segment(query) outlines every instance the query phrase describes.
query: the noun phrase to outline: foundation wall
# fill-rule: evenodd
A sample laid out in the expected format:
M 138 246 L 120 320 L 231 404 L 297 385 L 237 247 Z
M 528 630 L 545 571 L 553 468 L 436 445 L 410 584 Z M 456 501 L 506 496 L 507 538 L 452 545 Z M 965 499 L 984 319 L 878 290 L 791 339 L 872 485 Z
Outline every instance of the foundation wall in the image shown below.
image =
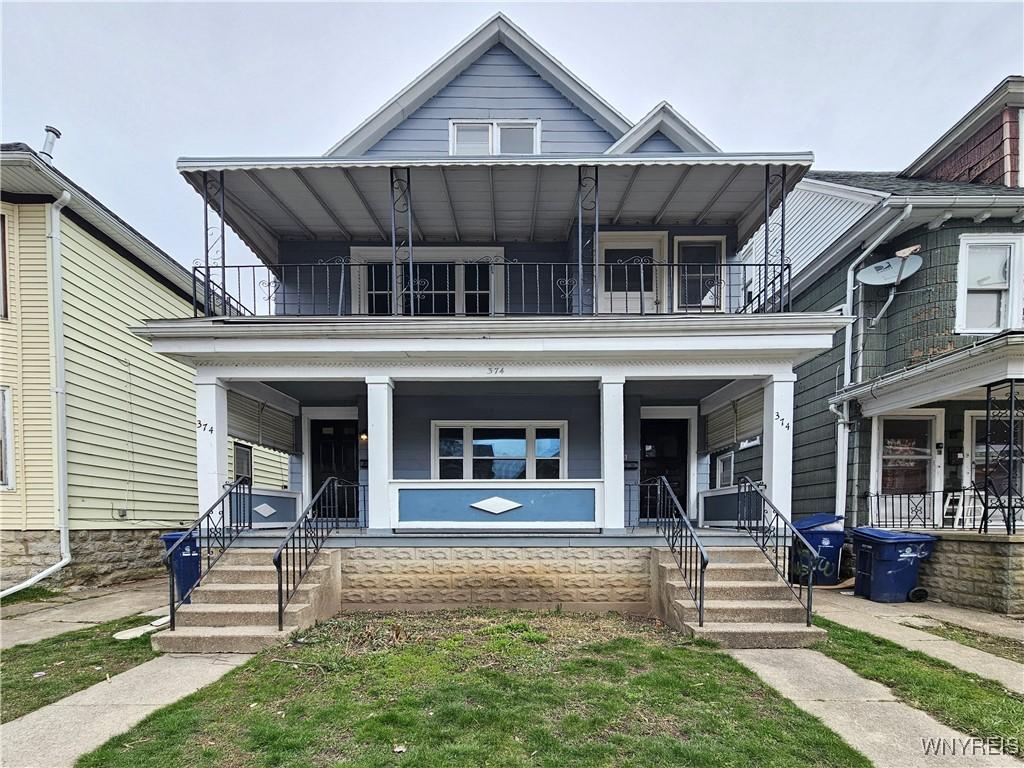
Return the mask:
M 954 605 L 1012 615 L 1024 615 L 1024 535 L 986 534 L 934 531 L 928 530 L 940 539 L 931 558 L 922 562 L 919 583 L 934 597 Z

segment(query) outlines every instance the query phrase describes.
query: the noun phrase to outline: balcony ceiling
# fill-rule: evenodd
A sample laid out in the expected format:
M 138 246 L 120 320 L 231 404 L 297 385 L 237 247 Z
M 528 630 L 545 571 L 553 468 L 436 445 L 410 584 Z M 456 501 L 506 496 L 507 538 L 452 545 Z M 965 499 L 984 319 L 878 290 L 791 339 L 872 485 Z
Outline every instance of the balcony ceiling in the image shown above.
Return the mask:
M 215 180 L 224 172 L 226 222 L 266 263 L 277 261 L 277 240 L 390 242 L 391 208 L 389 193 L 389 167 L 410 169 L 415 240 L 429 243 L 564 242 L 574 228 L 579 167 L 598 166 L 601 227 L 617 225 L 676 226 L 736 226 L 741 243 L 764 221 L 765 166 L 776 176 L 786 169 L 786 187 L 790 190 L 809 168 L 812 158 L 808 153 L 778 154 L 595 157 L 453 158 L 371 160 L 365 158 L 183 159 L 177 164 L 184 178 L 201 194 L 203 171 Z M 778 183 L 772 192 L 772 208 L 779 202 Z M 585 224 L 593 221 L 593 212 L 584 212 Z

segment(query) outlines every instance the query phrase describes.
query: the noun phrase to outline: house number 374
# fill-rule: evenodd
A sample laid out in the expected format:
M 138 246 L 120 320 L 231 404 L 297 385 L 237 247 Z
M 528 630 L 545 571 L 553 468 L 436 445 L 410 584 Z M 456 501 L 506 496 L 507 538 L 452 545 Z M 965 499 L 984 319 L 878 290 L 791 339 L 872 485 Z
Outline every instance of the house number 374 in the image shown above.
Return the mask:
M 784 419 L 780 413 L 776 411 L 775 416 L 775 421 L 779 423 L 783 428 L 789 431 L 791 427 L 791 422 Z
M 497 367 L 487 367 L 487 374 L 491 376 L 504 375 L 506 369 L 502 366 Z
M 213 425 L 207 422 L 201 420 L 197 420 L 197 431 L 212 434 L 214 433 Z

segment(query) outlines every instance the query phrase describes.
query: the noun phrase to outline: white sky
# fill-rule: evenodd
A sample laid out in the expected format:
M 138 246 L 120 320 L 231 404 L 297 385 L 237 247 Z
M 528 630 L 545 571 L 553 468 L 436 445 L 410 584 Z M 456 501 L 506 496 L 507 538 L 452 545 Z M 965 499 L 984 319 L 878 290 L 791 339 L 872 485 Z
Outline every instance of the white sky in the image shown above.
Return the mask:
M 55 165 L 185 265 L 202 252 L 202 205 L 173 167 L 179 155 L 319 155 L 497 10 L 504 12 L 623 114 L 635 121 L 665 98 L 724 150 L 814 151 L 818 169 L 897 170 L 906 165 L 1007 75 L 1024 73 L 1024 3 L 620 4 L 11 4 L 2 5 L 2 139 L 41 147 L 44 123 L 56 125 L 64 134 L 55 151 Z M 241 260 L 244 245 L 229 243 L 229 261 Z

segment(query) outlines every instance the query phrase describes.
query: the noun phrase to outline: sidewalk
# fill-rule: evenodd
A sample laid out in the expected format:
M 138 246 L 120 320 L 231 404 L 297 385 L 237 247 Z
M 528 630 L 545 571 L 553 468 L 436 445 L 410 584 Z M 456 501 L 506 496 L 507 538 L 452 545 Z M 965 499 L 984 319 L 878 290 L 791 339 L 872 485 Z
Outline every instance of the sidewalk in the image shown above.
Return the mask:
M 937 766 L 977 767 L 1020 766 L 1018 760 L 1006 755 L 971 754 L 974 740 L 940 723 L 930 716 L 897 700 L 885 686 L 862 678 L 843 665 L 816 651 L 805 649 L 733 650 L 728 653 L 797 706 L 816 717 L 879 768 L 933 768 Z M 960 754 L 927 752 L 928 743 L 949 750 L 960 748 Z M 967 754 L 963 754 L 963 744 L 967 745 Z
M 918 651 L 946 662 L 962 670 L 998 682 L 1011 691 L 1024 694 L 1024 665 L 899 623 L 911 616 L 926 616 L 991 634 L 1018 639 L 1024 634 L 1024 624 L 1002 616 L 935 603 L 876 603 L 866 599 L 842 594 L 836 591 L 815 590 L 815 613 L 819 616 L 845 626 L 883 638 L 910 650 Z
M 0 650 L 22 643 L 31 643 L 68 632 L 140 613 L 161 616 L 167 614 L 167 581 L 163 579 L 151 579 L 106 587 L 65 592 L 54 598 L 36 602 L 18 603 L 0 608 Z
M 0 726 L 0 764 L 5 768 L 71 768 L 79 757 L 97 748 L 111 738 L 128 730 L 155 710 L 169 705 L 218 679 L 252 657 L 244 654 L 166 654 L 59 701 Z

